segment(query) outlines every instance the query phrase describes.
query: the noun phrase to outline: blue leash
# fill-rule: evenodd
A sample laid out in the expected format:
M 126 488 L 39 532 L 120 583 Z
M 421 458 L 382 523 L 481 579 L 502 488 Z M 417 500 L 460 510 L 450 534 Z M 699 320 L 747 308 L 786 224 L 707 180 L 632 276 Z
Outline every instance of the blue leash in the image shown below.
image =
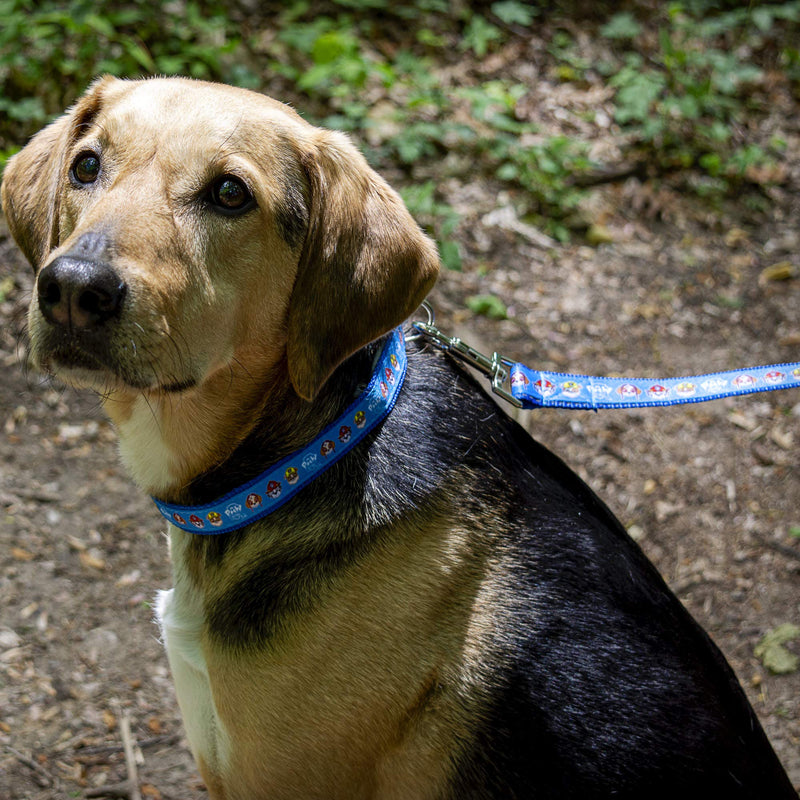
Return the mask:
M 522 408 L 551 407 L 585 409 L 655 407 L 702 402 L 727 397 L 800 386 L 800 362 L 788 364 L 780 364 L 684 377 L 652 380 L 637 378 L 611 378 L 532 370 L 517 362 L 510 367 L 511 394 L 520 401 Z
M 590 409 L 658 407 L 692 403 L 779 389 L 800 387 L 800 362 L 778 364 L 683 377 L 658 379 L 618 377 L 614 378 L 537 370 L 507 359 L 496 353 L 489 357 L 467 345 L 457 337 L 448 337 L 434 326 L 432 309 L 426 305 L 429 318 L 428 323 L 414 322 L 414 328 L 427 339 L 443 350 L 474 367 L 490 378 L 494 392 L 515 406 L 528 409 L 547 407 L 571 409 Z

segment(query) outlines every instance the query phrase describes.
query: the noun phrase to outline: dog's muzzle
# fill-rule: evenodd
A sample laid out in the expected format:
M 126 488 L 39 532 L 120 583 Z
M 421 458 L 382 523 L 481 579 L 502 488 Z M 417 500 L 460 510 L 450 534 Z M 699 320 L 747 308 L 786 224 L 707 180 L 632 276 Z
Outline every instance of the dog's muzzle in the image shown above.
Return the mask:
M 120 314 L 126 294 L 126 285 L 117 272 L 104 259 L 109 244 L 106 236 L 99 234 L 85 234 L 70 251 L 56 258 L 41 271 L 37 280 L 38 305 L 42 315 L 49 323 L 71 334 L 91 333 L 102 327 L 107 322 Z

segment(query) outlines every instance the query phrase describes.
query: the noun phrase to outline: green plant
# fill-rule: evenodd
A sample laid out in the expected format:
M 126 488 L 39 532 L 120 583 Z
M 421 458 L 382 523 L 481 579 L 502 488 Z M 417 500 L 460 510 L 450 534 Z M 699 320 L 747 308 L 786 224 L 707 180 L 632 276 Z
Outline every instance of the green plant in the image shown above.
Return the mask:
M 457 44 L 460 50 L 483 55 L 508 35 L 485 17 L 466 10 L 456 18 L 428 16 L 423 26 L 390 56 L 371 45 L 372 22 L 361 14 L 359 4 L 348 0 L 346 14 L 318 13 L 310 16 L 307 6 L 284 12 L 278 33 L 267 46 L 270 68 L 309 95 L 309 118 L 327 126 L 354 132 L 365 146 L 368 159 L 378 167 L 385 162 L 413 167 L 452 154 L 474 165 L 477 172 L 493 176 L 528 193 L 529 205 L 542 214 L 551 230 L 575 206 L 579 194 L 569 181 L 588 166 L 585 145 L 560 136 L 531 143 L 536 127 L 515 117 L 516 105 L 529 88 L 502 78 L 450 89 L 437 78 L 435 58 L 419 52 L 418 47 L 441 47 L 446 40 Z M 442 203 L 430 182 L 421 182 L 404 192 L 411 210 L 436 237 L 445 263 L 456 268 L 462 263 L 457 246 L 447 238 L 453 233 L 458 217 Z M 509 27 L 531 24 L 537 12 L 514 0 L 491 5 L 491 16 Z M 372 92 L 386 97 L 373 107 L 361 99 Z M 403 15 L 403 3 L 383 8 L 388 13 Z M 316 106 L 327 112 L 315 118 Z
M 757 60 L 758 50 L 774 38 L 797 32 L 800 19 L 800 1 L 781 4 L 740 7 L 718 13 L 710 13 L 714 4 L 699 2 L 670 4 L 665 22 L 660 26 L 657 47 L 645 54 L 630 44 L 641 31 L 641 25 L 629 11 L 614 15 L 601 29 L 600 33 L 621 47 L 619 67 L 608 83 L 616 89 L 616 122 L 635 140 L 650 162 L 664 169 L 699 169 L 711 179 L 692 183 L 700 191 L 727 192 L 755 168 L 769 167 L 776 153 L 744 141 L 741 132 L 745 116 L 753 114 L 754 93 L 765 75 Z M 744 58 L 738 44 L 746 35 L 751 55 Z M 784 59 L 790 49 L 784 48 Z
M 493 295 L 474 295 L 466 298 L 465 301 L 467 306 L 473 313 L 497 320 L 503 320 L 508 318 L 508 311 L 504 303 L 497 297 Z
M 481 16 L 474 14 L 466 25 L 460 47 L 464 50 L 470 49 L 480 58 L 484 57 L 492 45 L 502 39 L 503 35 L 501 30 Z
M 200 78 L 225 80 L 232 83 L 246 83 L 253 78 L 236 56 L 240 47 L 239 36 L 221 0 L 184 0 L 175 3 L 154 5 L 138 0 L 74 0 L 67 4 L 49 0 L 0 0 L 0 118 L 0 158 L 13 152 L 15 144 L 29 136 L 48 119 L 74 101 L 94 77 L 103 73 L 129 77 L 152 74 L 182 74 Z

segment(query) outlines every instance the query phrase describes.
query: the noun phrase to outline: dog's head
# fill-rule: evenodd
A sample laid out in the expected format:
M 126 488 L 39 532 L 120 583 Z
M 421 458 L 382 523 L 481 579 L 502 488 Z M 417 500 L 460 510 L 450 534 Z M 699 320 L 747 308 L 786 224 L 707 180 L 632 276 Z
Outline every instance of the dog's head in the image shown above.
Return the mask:
M 189 391 L 232 363 L 271 365 L 286 357 L 292 385 L 301 397 L 312 399 L 337 365 L 353 352 L 398 324 L 414 310 L 434 282 L 439 262 L 434 247 L 414 223 L 400 200 L 343 135 L 310 126 L 285 105 L 246 90 L 181 79 L 127 81 L 105 78 L 95 83 L 75 106 L 39 134 L 7 164 L 1 197 L 12 233 L 37 273 L 29 314 L 32 360 L 70 382 L 103 390 L 169 393 Z

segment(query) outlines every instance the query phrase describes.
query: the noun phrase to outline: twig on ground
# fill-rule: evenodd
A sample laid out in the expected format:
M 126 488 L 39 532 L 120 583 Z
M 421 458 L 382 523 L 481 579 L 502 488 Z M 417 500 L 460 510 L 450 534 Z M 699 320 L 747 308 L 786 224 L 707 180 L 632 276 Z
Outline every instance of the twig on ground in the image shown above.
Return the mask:
M 141 794 L 139 788 L 135 749 L 135 741 L 132 735 L 130 725 L 130 717 L 124 713 L 120 713 L 119 718 L 119 725 L 126 765 L 129 787 L 130 785 L 129 794 L 130 800 L 141 800 Z
M 121 783 L 113 784 L 109 784 L 87 790 L 83 793 L 85 798 L 132 798 L 130 781 L 126 780 Z
M 9 745 L 5 745 L 5 749 L 21 763 L 31 769 L 35 774 L 41 785 L 45 787 L 50 787 L 54 785 L 55 781 L 52 775 L 40 764 L 33 759 L 25 755 Z
M 74 754 L 77 759 L 84 756 L 111 754 L 119 753 L 124 751 L 123 745 L 119 744 L 106 744 L 104 745 L 92 745 L 75 749 Z M 179 733 L 155 736 L 150 738 L 137 741 L 136 744 L 142 750 L 162 744 L 167 745 L 175 744 L 181 738 Z
M 119 721 L 119 729 L 126 766 L 127 779 L 121 783 L 104 785 L 87 790 L 84 794 L 84 798 L 97 798 L 101 797 L 128 798 L 128 800 L 143 800 L 139 789 L 138 774 L 136 759 L 136 742 L 132 734 L 130 724 L 130 717 L 122 711 L 118 703 L 112 703 Z
M 800 560 L 800 552 L 792 547 L 772 540 L 760 534 L 756 533 L 755 538 L 762 544 L 770 548 L 775 550 L 785 556 L 795 559 Z

